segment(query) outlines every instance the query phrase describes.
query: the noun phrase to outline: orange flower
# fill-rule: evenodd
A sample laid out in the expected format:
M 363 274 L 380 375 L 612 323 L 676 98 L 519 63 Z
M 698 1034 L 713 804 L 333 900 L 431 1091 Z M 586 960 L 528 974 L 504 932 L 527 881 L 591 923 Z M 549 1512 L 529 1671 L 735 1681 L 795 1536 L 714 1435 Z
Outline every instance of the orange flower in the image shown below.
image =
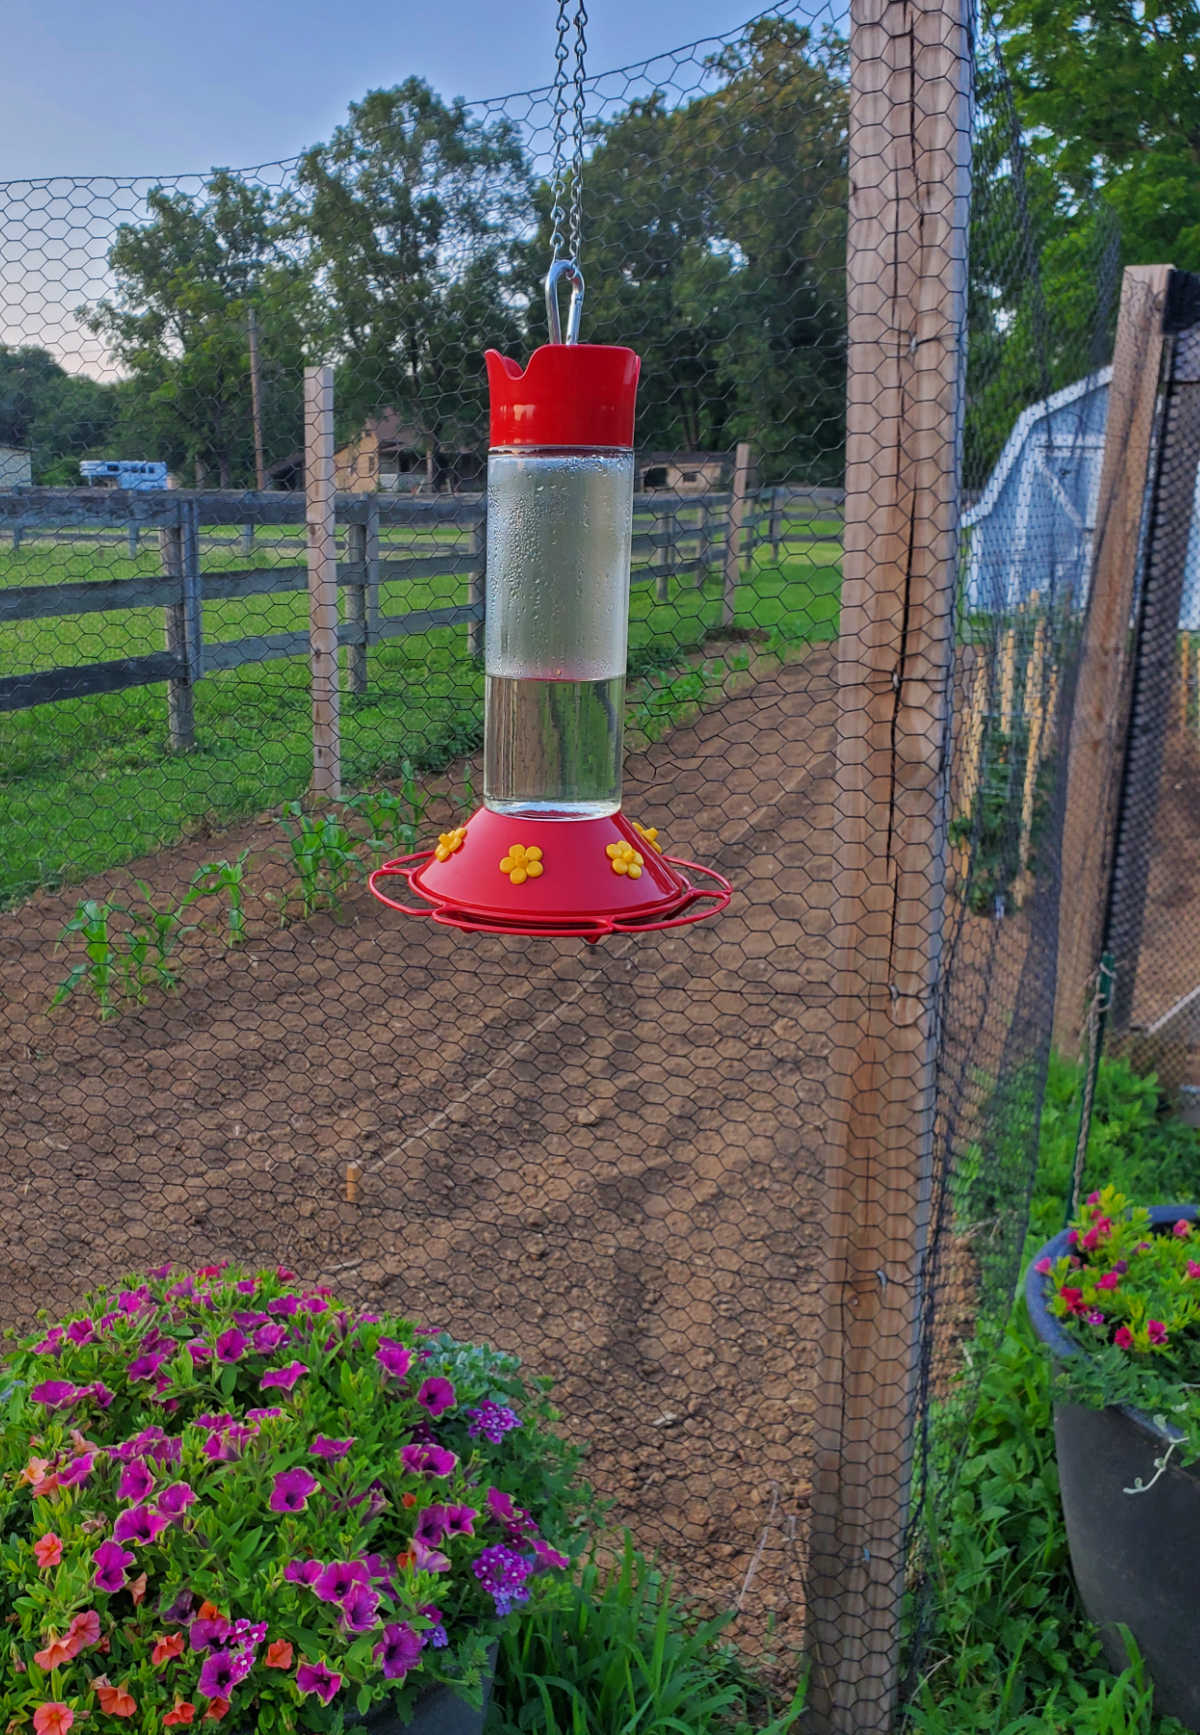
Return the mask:
M 49 1462 L 47 1459 L 32 1457 L 19 1475 L 19 1482 L 34 1485 L 42 1481 L 45 1477 Z
M 48 1702 L 38 1707 L 33 1716 L 33 1723 L 37 1735 L 67 1735 L 75 1720 L 73 1711 L 66 1705 L 60 1702 Z
M 276 1640 L 269 1645 L 265 1654 L 264 1663 L 267 1667 L 282 1669 L 290 1669 L 293 1659 L 293 1646 L 287 1640 Z
M 132 1598 L 135 1607 L 140 1606 L 145 1597 L 148 1582 L 147 1575 L 144 1571 L 137 1578 L 130 1581 L 127 1586 Z
M 95 1684 L 100 1707 L 105 1714 L 123 1718 L 133 1716 L 137 1710 L 136 1702 L 125 1687 L 116 1687 L 109 1685 L 100 1685 L 98 1680 Z
M 157 1639 L 152 1651 L 151 1658 L 152 1664 L 157 1667 L 181 1655 L 184 1648 L 184 1641 L 182 1633 L 163 1635 Z
M 396 1557 L 396 1563 L 402 1570 L 415 1565 L 415 1553 L 410 1549 L 398 1553 Z
M 163 1719 L 164 1726 L 189 1725 L 195 1720 L 195 1705 L 191 1702 L 176 1698 L 174 1707 Z
M 59 1564 L 62 1558 L 62 1541 L 54 1532 L 48 1532 L 32 1545 L 40 1570 L 44 1571 Z
M 33 1661 L 45 1671 L 50 1671 L 72 1660 L 83 1646 L 69 1634 L 62 1638 L 50 1635 L 47 1643 L 41 1651 L 34 1653 Z
M 206 1601 L 201 1604 L 198 1614 L 198 1618 L 206 1620 L 216 1619 L 220 1617 L 220 1612 L 218 1608 L 210 1602 Z
M 96 1610 L 88 1610 L 74 1615 L 65 1638 L 79 1650 L 100 1644 L 100 1617 Z
M 417 1496 L 410 1492 L 406 1492 L 401 1496 L 402 1504 L 406 1509 L 410 1509 L 417 1504 Z
M 220 1697 L 214 1697 L 209 1702 L 205 1714 L 205 1721 L 218 1721 L 226 1715 L 230 1707 L 230 1701 Z

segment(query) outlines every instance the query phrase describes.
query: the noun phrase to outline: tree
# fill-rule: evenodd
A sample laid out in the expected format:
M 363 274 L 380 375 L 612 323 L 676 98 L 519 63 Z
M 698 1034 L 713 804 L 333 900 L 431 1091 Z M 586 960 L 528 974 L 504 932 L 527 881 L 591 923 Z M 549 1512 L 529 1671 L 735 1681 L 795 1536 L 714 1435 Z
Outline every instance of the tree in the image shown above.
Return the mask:
M 83 375 L 70 376 L 46 350 L 31 346 L 14 349 L 0 347 L 0 443 L 30 450 L 35 481 L 42 483 L 70 484 L 79 482 L 79 458 L 97 452 L 115 431 L 121 408 L 120 389 Z
M 1030 152 L 1053 176 L 1058 188 L 1059 233 L 1079 232 L 1090 222 L 1099 193 L 1119 218 L 1124 263 L 1171 263 L 1191 271 L 1200 270 L 1200 14 L 1194 0 L 1099 0 L 1083 9 L 1071 0 L 1004 0 L 996 15 L 1004 59 L 1013 81 L 1018 107 L 1030 137 Z
M 221 487 L 250 482 L 254 473 L 247 319 L 251 304 L 256 310 L 267 385 L 264 425 L 267 452 L 288 453 L 302 439 L 302 375 L 308 288 L 302 261 L 295 257 L 283 207 L 271 190 L 219 169 L 197 197 L 155 187 L 148 196 L 149 221 L 121 226 L 108 255 L 118 293 L 89 312 L 89 324 L 105 337 L 129 377 L 125 424 L 129 437 L 176 468 L 191 467 L 200 486 L 214 473 Z
M 432 465 L 436 445 L 483 439 L 486 399 L 481 350 L 490 343 L 502 346 L 518 338 L 520 309 L 513 291 L 518 232 L 530 222 L 530 181 L 524 156 L 511 122 L 475 120 L 460 100 L 446 104 L 421 79 L 411 78 L 393 89 L 373 91 L 352 107 L 328 144 L 315 146 L 301 159 L 298 207 L 312 242 L 311 264 L 323 319 L 320 342 L 339 363 L 336 394 L 341 432 L 355 434 L 369 415 L 391 408 L 420 431 Z

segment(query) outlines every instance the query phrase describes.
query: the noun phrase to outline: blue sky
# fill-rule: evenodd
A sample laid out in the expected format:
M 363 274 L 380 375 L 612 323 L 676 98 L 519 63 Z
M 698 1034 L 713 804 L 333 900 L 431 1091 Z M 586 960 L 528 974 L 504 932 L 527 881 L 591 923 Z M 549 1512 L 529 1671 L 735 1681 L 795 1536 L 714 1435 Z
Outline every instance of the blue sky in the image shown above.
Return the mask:
M 420 74 L 442 93 L 476 99 L 548 84 L 553 73 L 554 0 L 423 0 L 198 0 L 6 0 L 0 83 L 0 181 L 60 174 L 165 175 L 223 165 L 241 167 L 286 157 L 327 136 L 353 99 L 369 89 Z M 599 73 L 699 38 L 730 33 L 766 3 L 753 0 L 591 0 L 589 71 Z

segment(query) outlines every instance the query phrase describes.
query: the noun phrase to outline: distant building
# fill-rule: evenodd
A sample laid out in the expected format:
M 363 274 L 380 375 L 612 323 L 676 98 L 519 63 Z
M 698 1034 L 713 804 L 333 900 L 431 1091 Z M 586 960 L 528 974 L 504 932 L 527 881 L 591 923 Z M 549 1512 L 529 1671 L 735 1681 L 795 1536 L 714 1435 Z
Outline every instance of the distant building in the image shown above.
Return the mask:
M 638 455 L 635 483 L 636 492 L 665 492 L 688 495 L 720 491 L 728 482 L 731 464 L 727 454 L 708 452 L 676 452 L 646 452 Z
M 401 422 L 397 413 L 389 409 L 368 420 L 359 436 L 335 452 L 335 489 L 347 492 L 392 492 L 413 493 L 478 491 L 484 488 L 486 461 L 483 451 L 472 447 L 434 448 L 431 461 L 427 441 L 414 426 Z
M 0 489 L 9 489 L 21 486 L 30 486 L 32 482 L 31 454 L 26 450 L 0 444 Z

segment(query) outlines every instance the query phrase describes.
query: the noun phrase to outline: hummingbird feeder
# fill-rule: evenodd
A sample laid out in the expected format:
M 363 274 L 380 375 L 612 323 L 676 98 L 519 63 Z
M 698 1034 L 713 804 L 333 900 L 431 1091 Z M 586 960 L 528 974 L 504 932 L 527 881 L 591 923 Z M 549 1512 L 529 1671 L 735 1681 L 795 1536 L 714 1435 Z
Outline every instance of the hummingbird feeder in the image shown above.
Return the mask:
M 432 848 L 385 863 L 369 877 L 371 892 L 391 909 L 469 931 L 599 939 L 608 934 L 663 929 L 694 922 L 725 908 L 732 890 L 722 875 L 664 853 L 656 832 L 630 821 L 622 811 L 622 743 L 628 624 L 634 468 L 633 433 L 640 358 L 629 348 L 577 342 L 584 281 L 574 260 L 555 260 L 545 283 L 552 341 L 534 351 L 526 368 L 490 349 L 486 354 L 490 398 L 485 621 L 485 730 L 483 803 L 465 824 L 441 835 Z M 566 342 L 562 341 L 556 285 L 564 273 L 573 284 Z M 392 896 L 405 883 L 417 903 Z

